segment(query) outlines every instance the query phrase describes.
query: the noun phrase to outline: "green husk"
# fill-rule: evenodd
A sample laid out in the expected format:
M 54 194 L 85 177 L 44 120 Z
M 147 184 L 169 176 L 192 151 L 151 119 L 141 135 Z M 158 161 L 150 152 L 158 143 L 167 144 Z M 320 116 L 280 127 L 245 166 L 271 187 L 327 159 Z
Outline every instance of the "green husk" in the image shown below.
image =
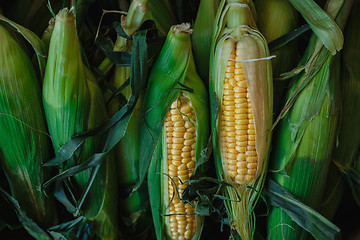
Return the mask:
M 122 26 L 125 32 L 128 36 L 132 36 L 139 28 L 143 22 L 146 14 L 147 12 L 147 8 L 148 0 L 133 0 L 130 5 L 128 12 L 126 16 L 123 15 L 121 18 Z
M 170 30 L 171 26 L 177 23 L 177 21 L 170 1 L 168 0 L 148 0 L 148 9 L 150 13 L 151 17 L 154 21 L 159 31 L 164 32 L 165 34 Z
M 254 210 L 263 188 L 264 183 L 267 170 L 267 164 L 270 147 L 272 116 L 272 79 L 271 62 L 269 58 L 269 52 L 265 38 L 261 34 L 256 27 L 253 15 L 254 11 L 252 1 L 227 1 L 223 0 L 220 4 L 214 25 L 214 33 L 212 41 L 210 64 L 210 91 L 212 112 L 211 117 L 211 125 L 217 129 L 213 134 L 213 150 L 218 179 L 226 181 L 235 188 L 225 188 L 223 194 L 226 199 L 231 199 L 232 201 L 225 200 L 225 204 L 230 221 L 232 230 L 236 230 L 242 239 L 253 239 L 255 231 L 255 215 Z M 223 163 L 220 138 L 219 114 L 214 108 L 215 102 L 222 103 L 223 89 L 226 67 L 231 51 L 234 47 L 234 43 L 240 43 L 244 61 L 242 62 L 247 80 L 254 115 L 256 140 L 257 151 L 259 160 L 259 165 L 256 175 L 256 179 L 247 185 L 240 185 L 230 178 L 223 167 Z M 238 199 L 239 194 L 241 199 Z
M 199 6 L 198 11 L 194 25 L 194 30 L 191 38 L 192 42 L 194 57 L 197 70 L 200 76 L 206 85 L 208 85 L 209 73 L 210 50 L 212 33 L 213 29 L 213 25 L 219 2 L 218 0 L 201 0 Z
M 136 237 L 136 234 L 139 234 L 148 229 L 150 221 L 146 211 L 149 204 L 148 203 L 147 187 L 134 192 L 129 197 L 125 194 L 127 190 L 131 188 L 135 184 L 138 179 L 138 172 L 140 147 L 139 143 L 140 139 L 140 112 L 142 104 L 142 96 L 140 95 L 131 115 L 126 132 L 124 136 L 117 145 L 114 151 L 117 167 L 119 187 L 122 192 L 119 199 L 120 213 L 124 223 L 126 225 L 122 231 L 123 235 L 129 237 Z M 115 89 L 120 88 L 130 77 L 131 67 L 126 67 L 116 66 L 110 84 Z M 113 96 L 109 90 L 107 93 L 109 102 L 107 106 L 110 115 L 115 114 L 121 107 L 118 96 Z M 118 36 L 114 47 L 114 51 L 123 52 L 132 50 L 130 49 L 131 41 L 119 36 Z M 121 92 L 128 101 L 132 93 L 130 85 L 124 88 Z M 146 224 L 139 223 L 143 221 L 149 222 Z M 133 227 L 136 231 L 130 231 Z
M 48 135 L 41 99 L 40 81 L 37 79 L 35 71 L 29 58 L 24 51 L 15 41 L 4 27 L 0 24 L 0 44 L 1 46 L 0 57 L 0 148 L 3 156 L 0 160 L 11 188 L 12 194 L 19 203 L 20 207 L 35 222 L 44 227 L 52 225 L 55 221 L 55 212 L 53 200 L 49 197 L 46 197 L 41 190 L 41 184 L 47 177 L 49 173 L 42 168 L 41 164 L 49 160 L 52 155 L 50 139 Z
M 333 19 L 334 19 L 337 13 L 344 1 L 333 0 L 327 1 L 327 6 L 330 6 L 326 11 L 324 10 L 312 0 L 289 0 L 294 7 L 298 10 L 322 43 L 333 55 L 338 51 L 342 49 L 344 39 L 340 28 Z
M 112 166 L 116 165 L 115 161 L 114 154 L 110 153 L 99 169 L 93 183 L 85 200 L 83 211 L 86 220 L 95 222 L 94 227 L 94 231 L 100 239 L 117 239 L 118 235 L 117 211 L 118 207 L 117 182 L 116 169 Z M 91 102 L 88 123 L 88 129 L 92 129 L 104 122 L 108 116 L 105 105 L 103 96 L 100 88 L 91 72 L 84 66 L 88 85 L 91 97 Z M 87 139 L 85 143 L 83 155 L 82 155 L 80 160 L 81 162 L 86 160 L 94 154 L 101 151 L 105 138 L 103 135 L 97 135 Z M 88 183 L 91 173 L 95 169 L 88 169 L 75 175 L 76 182 L 80 185 L 80 189 L 83 191 Z
M 360 53 L 360 31 L 358 24 L 360 19 L 359 16 L 360 4 L 357 0 L 353 5 L 351 12 L 344 31 L 344 48 L 341 55 L 341 78 L 340 82 L 341 104 L 342 108 L 340 116 L 339 126 L 339 130 L 337 134 L 337 142 L 332 156 L 334 165 L 334 167 L 339 168 L 335 170 L 336 174 L 329 174 L 327 182 L 328 189 L 324 197 L 324 203 L 322 206 L 322 211 L 329 219 L 333 218 L 342 198 L 344 179 L 341 173 L 349 169 L 354 168 L 360 145 L 360 136 L 359 131 L 354 130 L 358 127 L 360 119 L 360 113 L 352 107 L 360 104 L 360 73 L 357 61 L 354 61 Z M 337 187 L 332 183 L 337 180 Z
M 165 174 L 167 173 L 166 167 L 167 163 L 166 157 L 164 154 L 163 124 L 165 116 L 173 102 L 179 97 L 180 93 L 184 94 L 190 101 L 194 109 L 196 117 L 196 134 L 197 138 L 196 142 L 195 151 L 196 162 L 199 160 L 201 151 L 206 147 L 209 135 L 209 130 L 207 104 L 207 95 L 206 88 L 196 72 L 195 66 L 191 49 L 190 32 L 189 25 L 183 24 L 173 26 L 168 33 L 167 39 L 151 72 L 144 100 L 144 121 L 141 130 L 141 146 L 147 146 L 140 153 L 140 161 L 151 161 L 151 165 L 148 174 L 148 182 L 150 199 L 156 235 L 158 239 L 172 239 L 168 230 L 169 224 L 168 217 L 163 214 L 168 214 L 167 185 L 168 178 Z M 203 217 L 197 214 L 197 232 L 191 239 L 200 239 L 203 223 Z
M 328 52 L 327 59 L 321 68 L 314 77 L 299 94 L 290 110 L 281 121 L 278 127 L 279 132 L 274 143 L 274 152 L 270 165 L 271 177 L 279 184 L 287 189 L 296 197 L 301 201 L 313 209 L 318 210 L 320 206 L 325 185 L 328 169 L 331 159 L 331 153 L 334 146 L 339 109 L 338 89 L 339 79 L 339 68 L 338 55 L 332 57 Z M 268 218 L 268 230 L 270 239 L 277 239 L 281 238 L 290 239 L 305 239 L 308 233 L 303 230 L 280 208 L 275 207 L 270 210 Z M 288 98 L 303 79 L 306 73 L 302 73 L 297 77 L 288 93 Z M 327 56 L 320 55 L 320 59 Z M 312 51 L 311 46 L 307 51 Z
M 287 101 L 277 121 L 283 117 L 278 128 L 271 166 L 271 177 L 278 183 L 285 188 L 303 203 L 317 211 L 321 205 L 332 152 L 334 147 L 337 130 L 337 125 L 340 107 L 339 90 L 340 54 L 334 56 L 325 47 L 314 33 L 304 56 L 298 66 L 306 66 L 304 70 L 293 80 L 293 84 L 287 95 Z M 302 239 L 309 237 L 307 232 L 296 224 L 280 207 L 271 208 L 268 220 L 268 229 L 269 237 L 275 239 L 281 238 Z M 328 4 L 327 10 L 336 20 L 339 27 L 343 28 L 347 20 L 353 1 L 349 0 L 344 2 L 342 6 Z M 308 229 L 311 234 L 315 237 L 316 230 Z M 303 211 L 300 209 L 293 209 L 293 211 Z
M 94 128 L 104 122 L 108 118 L 102 93 L 94 77 L 90 71 L 83 63 L 80 54 L 80 47 L 75 26 L 75 19 L 71 10 L 62 9 L 56 17 L 55 24 L 50 41 L 49 56 L 44 81 L 43 98 L 48 125 L 54 148 L 57 154 L 60 148 L 75 135 Z M 117 216 L 117 190 L 116 173 L 113 167 L 115 163 L 111 153 L 108 158 L 99 166 L 79 172 L 70 179 L 68 186 L 72 186 L 70 190 L 76 193 L 76 197 L 80 199 L 79 203 L 80 213 L 84 216 L 86 221 L 93 224 L 93 232 L 101 239 L 117 239 L 118 235 Z M 65 163 L 60 169 L 64 170 L 82 163 L 95 154 L 101 152 L 106 137 L 102 135 L 95 135 L 86 140 L 84 146 L 76 152 L 74 157 Z M 92 184 L 88 189 L 88 183 L 93 172 L 97 172 Z
M 43 91 L 43 101 L 47 123 L 55 151 L 56 152 L 74 135 L 82 132 L 87 129 L 91 100 L 90 94 L 85 75 L 85 71 L 80 54 L 80 48 L 76 32 L 75 23 L 75 19 L 72 12 L 66 9 L 62 9 L 57 15 L 53 32 L 51 38 L 47 63 L 44 80 Z
M 258 17 L 257 22 L 258 29 L 264 36 L 268 43 L 269 43 L 278 38 L 293 30 L 297 27 L 297 13 L 296 11 L 287 0 L 260 0 L 255 2 Z M 276 117 L 279 113 L 280 109 L 286 89 L 289 83 L 288 81 L 277 81 L 276 77 L 283 73 L 287 72 L 293 69 L 297 63 L 297 41 L 293 39 L 293 41 L 282 47 L 279 50 L 270 52 L 270 54 L 276 56 L 276 57 L 272 59 L 272 66 L 274 77 L 274 111 Z

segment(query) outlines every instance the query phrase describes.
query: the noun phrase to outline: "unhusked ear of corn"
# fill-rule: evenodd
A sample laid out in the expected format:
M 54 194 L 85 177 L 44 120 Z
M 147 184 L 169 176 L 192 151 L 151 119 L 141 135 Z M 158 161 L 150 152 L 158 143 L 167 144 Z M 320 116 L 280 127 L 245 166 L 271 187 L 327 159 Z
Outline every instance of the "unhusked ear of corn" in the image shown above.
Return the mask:
M 99 239 L 117 239 L 118 235 L 117 211 L 118 207 L 117 180 L 114 154 L 110 153 L 100 167 L 84 203 L 83 213 L 87 221 L 94 221 L 94 231 Z M 91 98 L 91 102 L 88 123 L 88 129 L 92 129 L 94 128 L 106 120 L 108 116 L 105 105 L 104 99 L 100 88 L 95 78 L 89 69 L 85 65 L 84 67 L 88 86 Z M 105 139 L 103 135 L 97 135 L 87 139 L 84 148 L 80 161 L 85 161 L 94 154 L 101 152 Z M 88 169 L 73 176 L 83 192 L 89 180 L 92 169 Z
M 213 27 L 213 25 L 219 2 L 219 0 L 201 0 L 194 25 L 194 32 L 191 37 L 195 61 L 197 70 L 200 76 L 204 82 L 206 86 L 208 85 L 209 73 L 210 50 Z
M 210 63 L 210 95 L 216 97 L 212 102 L 218 101 L 220 105 L 219 114 L 215 115 L 215 108 L 211 113 L 212 124 L 215 128 L 213 139 L 214 155 L 218 176 L 222 180 L 227 181 L 235 188 L 226 188 L 222 194 L 234 201 L 225 201 L 228 214 L 232 222 L 231 226 L 238 232 L 243 240 L 253 239 L 255 220 L 253 211 L 261 192 L 265 178 L 271 137 L 270 130 L 272 123 L 272 79 L 271 64 L 266 40 L 256 28 L 252 15 L 251 4 L 247 1 L 222 1 L 219 7 L 215 24 Z
M 346 170 L 354 168 L 360 145 L 360 132 L 356 130 L 360 121 L 360 113 L 354 110 L 354 106 L 360 105 L 360 73 L 359 62 L 355 60 L 360 53 L 360 29 L 358 25 L 360 21 L 360 5 L 359 1 L 355 1 L 352 7 L 351 12 L 344 31 L 344 47 L 341 53 L 340 89 L 341 105 L 341 110 L 339 120 L 339 129 L 337 133 L 337 143 L 332 154 L 333 167 L 330 167 L 333 174 L 328 173 L 327 188 L 323 200 L 324 202 L 321 207 L 321 213 L 329 219 L 333 218 L 340 204 L 342 197 L 344 179 L 341 174 Z
M 258 17 L 257 20 L 257 25 L 259 30 L 263 35 L 267 41 L 269 43 L 278 38 L 295 29 L 297 25 L 297 13 L 288 0 L 256 0 L 255 5 Z M 274 90 L 273 99 L 274 104 L 273 107 L 275 116 L 277 116 L 281 109 L 280 109 L 285 93 L 286 89 L 289 84 L 289 81 L 285 80 L 280 81 L 275 78 L 281 74 L 292 70 L 295 66 L 298 60 L 297 53 L 297 40 L 295 39 L 278 50 L 270 53 L 272 55 L 276 57 L 272 59 L 272 68 L 274 76 Z
M 170 29 L 166 41 L 150 75 L 144 101 L 144 125 L 141 132 L 141 143 L 147 143 L 151 148 L 148 154 L 144 156 L 140 152 L 140 162 L 143 156 L 152 159 L 151 165 L 148 174 L 149 193 L 156 235 L 158 239 L 199 239 L 203 225 L 203 217 L 195 213 L 196 201 L 188 202 L 182 201 L 182 194 L 187 185 L 186 181 L 190 178 L 200 157 L 200 153 L 206 146 L 209 134 L 207 95 L 206 88 L 196 72 L 191 47 L 190 35 L 191 31 L 189 24 L 175 25 Z
M 322 199 L 332 151 L 334 146 L 337 129 L 337 124 L 339 109 L 339 55 L 332 56 L 328 50 L 324 48 L 320 53 L 314 52 L 316 56 L 311 66 L 321 66 L 315 74 L 305 73 L 305 71 L 300 74 L 295 78 L 287 95 L 288 100 L 297 89 L 302 89 L 298 94 L 295 101 L 285 116 L 280 122 L 278 126 L 278 134 L 274 143 L 274 153 L 271 159 L 269 170 L 271 173 L 270 177 L 288 190 L 297 198 L 305 204 L 314 209 L 319 210 Z M 294 222 L 288 214 L 280 208 L 276 207 L 272 207 L 267 220 L 268 235 L 269 239 L 302 239 L 309 237 L 307 232 Z M 314 50 L 316 36 L 313 36 L 303 60 L 306 61 Z M 313 77 L 308 78 L 306 74 Z M 300 84 L 307 82 L 307 85 Z M 310 67 L 309 72 L 313 71 Z
M 80 55 L 80 48 L 77 36 L 74 17 L 72 10 L 62 9 L 56 17 L 55 24 L 50 41 L 49 54 L 44 80 L 43 93 L 43 100 L 50 133 L 56 153 L 72 136 L 93 128 L 102 123 L 108 118 L 102 93 L 94 77 L 88 68 L 84 65 Z M 117 183 L 113 157 L 110 153 L 108 158 L 99 167 L 97 174 L 86 196 L 84 205 L 79 209 L 87 222 L 94 222 L 93 227 L 99 239 L 116 239 L 118 234 L 117 219 Z M 101 152 L 105 139 L 103 135 L 97 135 L 88 138 L 85 142 L 84 147 L 75 153 L 75 157 L 62 166 L 65 169 L 84 162 L 95 153 Z M 93 168 L 76 174 L 70 179 L 73 193 L 74 191 L 78 200 L 84 194 Z
M 130 5 L 129 8 L 128 12 L 126 16 L 122 16 L 121 20 L 123 29 L 128 36 L 132 36 L 137 30 L 141 25 L 144 20 L 145 16 L 147 12 L 147 8 L 148 0 L 133 0 Z
M 57 14 L 54 29 L 50 40 L 49 53 L 45 73 L 43 87 L 43 101 L 47 123 L 55 151 L 56 152 L 74 135 L 82 132 L 87 129 L 90 106 L 90 94 L 85 76 L 85 72 L 80 54 L 80 49 L 75 24 L 75 18 L 72 11 L 64 9 Z
M 256 22 L 259 30 L 263 35 L 267 41 L 269 43 L 278 38 L 295 29 L 297 25 L 297 12 L 292 6 L 290 2 L 286 0 L 256 0 L 255 5 L 258 17 Z M 296 55 L 297 48 L 296 41 L 292 41 L 292 42 L 286 45 L 277 51 L 270 53 L 276 56 L 272 61 L 273 74 L 278 75 L 285 72 L 290 71 L 295 65 L 297 60 Z
M 123 137 L 114 149 L 114 153 L 116 161 L 119 187 L 124 192 L 135 184 L 138 178 L 140 143 L 140 113 L 142 104 L 143 96 L 144 95 L 140 94 L 128 123 L 127 129 Z M 134 232 L 141 232 L 148 227 L 148 224 L 141 224 L 139 223 L 151 219 L 144 208 L 149 205 L 148 200 L 147 188 L 142 188 L 128 196 L 124 194 L 120 194 L 119 201 L 120 215 L 132 224 L 131 231 L 126 224 L 126 228 L 121 231 L 124 236 L 129 236 L 134 234 Z M 117 89 L 123 85 L 130 77 L 131 68 L 127 66 L 115 66 L 114 73 L 112 78 L 110 81 L 111 86 Z M 130 51 L 131 40 L 118 36 L 114 47 L 114 51 L 125 52 Z M 115 97 L 108 103 L 107 107 L 110 115 L 115 114 L 120 108 L 120 104 L 118 99 Z M 128 101 L 132 92 L 131 86 L 127 85 L 121 92 Z M 109 99 L 113 95 L 109 90 L 107 93 Z
M 0 138 L 0 151 L 3 155 L 0 159 L 2 168 L 6 174 L 13 195 L 18 202 L 22 210 L 34 221 L 41 226 L 51 226 L 54 222 L 54 205 L 52 199 L 48 198 L 40 191 L 41 185 L 48 175 L 41 165 L 52 157 L 51 144 L 47 131 L 41 98 L 41 92 L 39 84 L 35 71 L 29 58 L 24 51 L 17 43 L 6 29 L 0 24 Z

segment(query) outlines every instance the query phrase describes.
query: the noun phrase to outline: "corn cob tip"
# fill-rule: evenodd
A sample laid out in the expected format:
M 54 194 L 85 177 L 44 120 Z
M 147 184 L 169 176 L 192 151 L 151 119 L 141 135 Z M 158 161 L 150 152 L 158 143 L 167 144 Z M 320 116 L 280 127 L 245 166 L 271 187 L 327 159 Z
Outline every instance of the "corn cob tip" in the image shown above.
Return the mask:
M 172 30 L 172 33 L 175 34 L 182 32 L 192 34 L 193 30 L 193 29 L 190 28 L 190 23 L 183 23 L 179 25 L 175 25 Z

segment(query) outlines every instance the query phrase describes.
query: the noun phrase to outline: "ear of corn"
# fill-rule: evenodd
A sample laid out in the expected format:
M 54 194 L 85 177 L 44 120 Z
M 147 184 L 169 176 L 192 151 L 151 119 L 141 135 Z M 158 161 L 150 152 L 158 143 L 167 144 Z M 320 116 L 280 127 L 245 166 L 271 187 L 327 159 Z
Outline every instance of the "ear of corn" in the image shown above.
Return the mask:
M 268 42 L 269 43 L 278 38 L 295 29 L 297 25 L 297 13 L 288 0 L 260 0 L 255 2 L 256 10 L 258 14 L 257 25 L 260 31 Z M 277 81 L 275 77 L 294 68 L 297 62 L 297 41 L 296 39 L 274 52 L 269 53 L 275 56 L 272 60 L 272 68 L 274 76 L 274 112 L 276 117 L 280 111 L 280 107 L 282 103 L 286 88 L 289 84 L 289 82 L 284 80 L 282 81 Z
M 152 159 L 148 175 L 148 180 L 150 199 L 157 239 L 199 239 L 203 224 L 203 218 L 195 213 L 196 202 L 190 202 L 181 201 L 182 193 L 187 185 L 186 181 L 188 180 L 195 168 L 197 161 L 200 157 L 201 150 L 205 148 L 209 137 L 207 103 L 207 93 L 204 85 L 197 74 L 191 50 L 190 33 L 189 25 L 183 24 L 172 27 L 160 54 L 151 72 L 144 101 L 145 107 L 145 125 L 141 133 L 150 132 L 148 143 L 153 148 L 151 154 L 146 155 Z M 186 86 L 189 90 L 181 90 L 182 86 Z M 142 135 L 142 141 L 146 136 Z
M 130 119 L 128 123 L 127 129 L 125 134 L 114 150 L 114 154 L 116 158 L 118 176 L 119 188 L 128 189 L 134 185 L 138 179 L 139 154 L 140 150 L 140 125 L 141 117 L 140 113 L 141 109 L 143 96 L 140 95 L 134 108 Z M 147 221 L 147 214 L 145 206 L 148 206 L 148 201 L 147 188 L 142 188 L 128 196 L 124 196 L 119 198 L 120 213 L 122 217 L 127 219 L 137 233 L 144 231 L 144 229 L 148 228 L 148 224 L 141 224 L 142 220 Z M 117 89 L 123 85 L 130 77 L 130 67 L 117 66 L 114 70 L 114 75 L 110 82 L 111 86 Z M 126 51 L 130 51 L 130 40 L 118 36 L 113 50 L 122 52 Z M 116 97 L 108 103 L 108 110 L 111 115 L 115 114 L 120 108 L 120 104 Z M 121 92 L 128 101 L 132 93 L 130 85 L 121 91 Z M 125 235 L 130 236 L 135 234 L 128 227 L 121 231 Z M 112 95 L 108 92 L 109 97 Z
M 49 53 L 44 80 L 43 91 L 43 101 L 47 123 L 55 151 L 56 152 L 74 135 L 82 132 L 87 129 L 88 119 L 90 107 L 90 94 L 85 76 L 85 72 L 80 54 L 80 49 L 76 32 L 75 21 L 74 15 L 65 8 L 58 13 L 50 42 Z
M 147 8 L 148 0 L 133 0 L 130 5 L 129 8 L 128 12 L 126 16 L 122 16 L 121 20 L 122 22 L 122 26 L 125 32 L 128 36 L 132 36 L 135 33 L 142 23 L 144 19 L 147 12 Z
M 272 123 L 272 74 L 268 48 L 265 39 L 256 28 L 250 6 L 239 1 L 222 1 L 218 11 L 215 26 L 215 33 L 212 45 L 210 75 L 210 94 L 215 93 L 216 97 L 220 104 L 219 116 L 212 115 L 212 123 L 218 129 L 214 132 L 213 141 L 215 162 L 219 178 L 231 184 L 235 188 L 226 188 L 223 195 L 235 201 L 225 201 L 226 207 L 234 229 L 239 233 L 242 239 L 252 239 L 254 232 L 254 215 L 253 211 L 262 189 L 266 172 L 271 136 L 269 131 Z M 241 200 L 236 196 L 240 195 Z
M 198 73 L 207 86 L 208 85 L 209 73 L 210 50 L 213 27 L 213 25 L 219 2 L 218 0 L 201 0 L 198 11 L 194 25 L 194 32 L 191 37 L 195 61 Z
M 97 234 L 100 239 L 117 239 L 118 232 L 117 215 L 118 204 L 117 201 L 117 183 L 115 161 L 113 153 L 110 153 L 106 160 L 101 165 L 88 194 L 85 200 L 85 205 L 83 209 L 84 214 L 87 219 L 95 222 L 94 227 Z M 106 120 L 108 115 L 106 109 L 102 93 L 94 77 L 88 68 L 84 67 L 91 98 L 91 102 L 88 123 L 88 129 L 92 129 Z M 85 143 L 84 150 L 80 160 L 85 161 L 94 154 L 100 152 L 104 141 L 104 136 L 99 135 L 88 138 Z M 91 172 L 91 168 L 74 175 L 76 181 L 80 186 L 83 192 L 89 180 Z
M 78 41 L 75 25 L 75 19 L 71 10 L 62 9 L 56 17 L 55 24 L 50 43 L 48 61 L 44 81 L 43 93 L 46 116 L 55 151 L 57 152 L 71 137 L 88 129 L 92 129 L 106 120 L 107 114 L 102 93 L 94 77 L 90 71 L 83 63 L 80 54 L 80 47 Z M 100 239 L 116 239 L 118 234 L 117 219 L 117 186 L 115 169 L 113 168 L 114 162 L 113 156 L 109 153 L 109 157 L 98 167 L 98 172 L 88 193 L 81 211 L 87 221 L 94 223 L 94 230 Z M 104 136 L 100 135 L 96 135 L 87 139 L 82 149 L 76 153 L 76 157 L 67 162 L 63 168 L 71 167 L 76 164 L 79 164 L 87 160 L 92 155 L 101 151 L 104 141 Z M 91 168 L 76 174 L 73 179 L 72 185 L 78 197 L 82 196 L 88 183 L 91 173 L 95 168 Z
M 298 95 L 294 103 L 289 111 L 281 121 L 279 126 L 277 138 L 274 144 L 274 153 L 271 164 L 271 177 L 279 184 L 287 189 L 296 197 L 305 204 L 314 209 L 319 210 L 321 202 L 332 151 L 335 142 L 335 138 L 339 109 L 339 101 L 338 97 L 339 83 L 339 55 L 333 56 L 325 48 L 321 53 L 317 55 L 317 63 L 313 62 L 314 67 L 325 59 L 320 68 Z M 268 233 L 270 239 L 304 239 L 308 233 L 296 224 L 281 208 L 273 207 L 270 211 L 268 218 Z M 297 77 L 288 93 L 288 97 L 299 88 L 299 84 L 305 81 L 305 71 Z M 312 53 L 314 41 L 309 44 L 308 52 Z M 306 55 L 303 59 L 308 59 Z
M 255 2 L 256 11 L 258 15 L 257 24 L 259 30 L 263 35 L 267 41 L 269 43 L 278 38 L 295 29 L 297 25 L 297 13 L 296 11 L 287 0 L 260 0 Z M 297 48 L 296 41 L 292 41 L 292 42 L 283 47 L 280 50 L 270 53 L 276 56 L 272 61 L 272 67 L 274 75 L 279 75 L 284 72 L 289 71 L 295 66 L 296 62 L 296 54 Z
M 360 73 L 357 60 L 355 60 L 360 52 L 360 30 L 358 26 L 360 19 L 359 17 L 360 3 L 355 1 L 352 7 L 351 13 L 347 22 L 344 32 L 344 47 L 341 56 L 341 74 L 340 79 L 341 112 L 339 122 L 339 129 L 337 135 L 337 143 L 332 154 L 333 166 L 332 172 L 328 174 L 327 187 L 324 198 L 324 202 L 321 208 L 323 214 L 329 219 L 333 218 L 342 198 L 343 186 L 344 182 L 341 173 L 348 169 L 354 168 L 360 145 L 360 133 L 356 129 L 360 120 L 360 114 L 354 110 L 354 106 L 358 106 L 360 103 Z
M 40 165 L 47 161 L 52 155 L 50 139 L 47 132 L 46 124 L 42 107 L 40 87 L 35 71 L 29 58 L 24 51 L 15 41 L 4 27 L 0 24 L 0 127 L 0 150 L 4 156 L 0 158 L 2 167 L 6 174 L 13 195 L 19 203 L 20 206 L 31 219 L 42 226 L 49 226 L 54 223 L 54 205 L 51 199 L 46 197 L 41 190 L 41 185 L 48 175 Z

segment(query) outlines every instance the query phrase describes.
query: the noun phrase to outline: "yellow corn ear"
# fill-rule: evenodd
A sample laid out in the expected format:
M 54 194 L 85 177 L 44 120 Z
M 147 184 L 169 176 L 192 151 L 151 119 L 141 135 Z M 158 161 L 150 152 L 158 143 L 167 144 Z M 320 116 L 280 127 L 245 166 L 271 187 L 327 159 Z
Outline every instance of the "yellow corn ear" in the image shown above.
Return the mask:
M 148 174 L 148 181 L 150 200 L 157 239 L 186 239 L 190 240 L 200 239 L 204 218 L 196 213 L 196 201 L 192 201 L 183 199 L 183 193 L 188 184 L 186 183 L 194 171 L 200 156 L 201 151 L 206 147 L 209 135 L 207 96 L 205 85 L 197 74 L 191 49 L 190 35 L 191 31 L 189 23 L 171 27 L 161 52 L 151 71 L 144 101 L 145 123 L 141 131 L 141 143 L 148 142 L 150 149 L 146 159 L 152 160 Z M 144 155 L 140 154 L 140 162 Z
M 211 107 L 217 100 L 220 104 L 219 114 L 213 107 L 211 116 L 212 124 L 216 130 L 213 138 L 214 156 L 218 177 L 230 183 L 234 188 L 226 188 L 223 194 L 234 201 L 224 201 L 231 221 L 231 225 L 240 235 L 242 239 L 252 239 L 255 229 L 254 209 L 264 184 L 268 159 L 271 135 L 269 131 L 272 124 L 272 73 L 268 47 L 265 39 L 256 28 L 251 1 L 221 1 L 215 22 L 210 63 L 210 95 L 213 97 Z

